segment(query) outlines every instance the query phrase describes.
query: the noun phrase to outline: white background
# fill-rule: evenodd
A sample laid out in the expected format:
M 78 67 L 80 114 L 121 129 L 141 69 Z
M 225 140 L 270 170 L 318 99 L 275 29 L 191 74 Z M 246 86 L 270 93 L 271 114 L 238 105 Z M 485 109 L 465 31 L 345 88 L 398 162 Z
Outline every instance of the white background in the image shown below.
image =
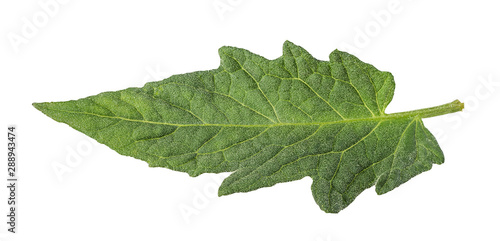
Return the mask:
M 18 148 L 18 227 L 15 236 L 6 233 L 7 188 L 0 188 L 0 239 L 12 240 L 324 240 L 499 240 L 500 212 L 499 102 L 500 82 L 500 5 L 494 1 L 411 1 L 407 0 L 323 1 L 206 0 L 178 1 L 111 1 L 42 0 L 38 1 L 1 1 L 0 6 L 0 40 L 1 120 L 0 129 L 4 132 L 0 147 L 2 158 L 6 159 L 6 134 L 8 125 L 16 125 Z M 305 48 L 318 59 L 327 60 L 330 52 L 336 48 L 348 51 L 380 69 L 392 72 L 396 81 L 396 92 L 387 112 L 395 112 L 439 105 L 458 99 L 466 103 L 465 112 L 424 120 L 425 124 L 437 137 L 446 156 L 446 163 L 418 176 L 391 192 L 378 197 L 373 188 L 364 191 L 349 207 L 337 214 L 327 214 L 320 210 L 312 198 L 309 178 L 247 193 L 215 197 L 220 175 L 205 174 L 193 179 L 186 174 L 161 168 L 148 168 L 145 162 L 122 156 L 67 126 L 54 121 L 32 107 L 30 103 L 75 99 L 103 92 L 137 86 L 175 74 L 217 68 L 219 63 L 217 49 L 224 45 L 242 47 L 270 59 L 279 58 L 284 40 L 289 40 Z M 5 181 L 6 161 L 1 161 L 1 178 Z

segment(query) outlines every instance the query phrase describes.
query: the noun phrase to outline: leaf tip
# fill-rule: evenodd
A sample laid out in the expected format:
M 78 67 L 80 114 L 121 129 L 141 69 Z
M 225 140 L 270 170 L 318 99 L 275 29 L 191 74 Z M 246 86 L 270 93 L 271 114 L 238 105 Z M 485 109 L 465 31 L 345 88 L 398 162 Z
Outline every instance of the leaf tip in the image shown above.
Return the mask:
M 305 49 L 298 45 L 288 40 L 286 40 L 283 44 L 284 55 L 285 53 L 286 55 L 287 50 L 298 49 L 301 51 L 308 52 Z
M 46 109 L 47 103 L 45 102 L 36 102 L 32 103 L 32 106 L 38 110 L 42 112 Z
M 294 45 L 296 44 L 294 44 L 290 41 L 289 40 L 285 40 L 284 44 L 283 45 L 283 46 Z
M 330 62 L 340 62 L 340 55 L 345 52 L 343 52 L 337 49 L 336 49 L 330 53 L 329 58 Z
M 221 187 L 219 187 L 218 191 L 218 195 L 219 197 L 231 194 L 232 193 L 230 193 L 225 189 Z
M 233 190 L 235 189 L 231 187 L 230 183 L 227 179 L 227 178 L 223 180 L 223 181 L 219 187 L 218 191 L 218 195 L 219 197 L 229 195 L 239 191 Z

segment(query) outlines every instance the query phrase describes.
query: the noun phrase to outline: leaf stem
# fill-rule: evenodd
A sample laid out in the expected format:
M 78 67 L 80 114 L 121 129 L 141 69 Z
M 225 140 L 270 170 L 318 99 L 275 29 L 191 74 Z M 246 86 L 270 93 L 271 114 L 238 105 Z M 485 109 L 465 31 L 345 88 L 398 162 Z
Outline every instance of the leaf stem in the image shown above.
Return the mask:
M 421 118 L 428 118 L 442 115 L 456 112 L 461 111 L 462 111 L 464 107 L 464 103 L 460 102 L 459 100 L 455 100 L 455 101 L 445 104 L 433 107 L 420 109 L 411 111 L 403 112 L 389 114 L 386 116 L 391 117 L 413 117 L 417 116 Z

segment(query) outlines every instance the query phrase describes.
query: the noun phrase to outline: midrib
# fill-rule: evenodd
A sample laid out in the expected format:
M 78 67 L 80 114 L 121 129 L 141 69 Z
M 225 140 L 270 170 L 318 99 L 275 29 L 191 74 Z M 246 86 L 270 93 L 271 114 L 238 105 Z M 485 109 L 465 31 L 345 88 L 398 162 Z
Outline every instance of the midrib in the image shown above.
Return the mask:
M 220 127 L 245 127 L 249 128 L 254 127 L 263 127 L 294 126 L 316 126 L 358 122 L 367 122 L 400 119 L 409 118 L 407 119 L 416 118 L 427 118 L 463 110 L 463 103 L 457 100 L 446 104 L 434 107 L 427 108 L 411 111 L 388 114 L 380 116 L 366 117 L 362 118 L 346 119 L 334 121 L 320 122 L 292 123 L 282 123 L 256 124 L 221 124 L 223 123 L 216 124 L 208 123 L 188 124 L 161 122 L 152 121 L 141 119 L 134 119 L 118 116 L 110 116 L 100 115 L 95 113 L 61 110 L 46 108 L 51 110 L 69 113 L 91 115 L 103 118 L 115 119 L 119 119 L 124 121 L 144 123 L 159 125 L 165 125 L 181 127 L 207 127 L 211 126 Z

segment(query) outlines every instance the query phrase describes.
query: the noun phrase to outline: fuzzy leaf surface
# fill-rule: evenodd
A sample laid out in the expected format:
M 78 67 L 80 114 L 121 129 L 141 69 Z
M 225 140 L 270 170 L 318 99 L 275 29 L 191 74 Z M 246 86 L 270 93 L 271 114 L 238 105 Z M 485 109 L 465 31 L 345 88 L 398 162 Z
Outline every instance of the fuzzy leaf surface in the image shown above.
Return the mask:
M 443 154 L 434 137 L 424 126 L 420 114 L 386 114 L 385 109 L 392 99 L 395 86 L 392 74 L 383 72 L 347 53 L 336 50 L 331 53 L 328 61 L 317 60 L 302 48 L 288 41 L 283 44 L 283 56 L 270 60 L 240 48 L 224 47 L 219 49 L 221 64 L 218 69 L 175 75 L 161 81 L 148 83 L 143 87 L 104 93 L 76 100 L 57 102 L 35 103 L 36 108 L 55 120 L 66 124 L 106 145 L 120 154 L 144 160 L 152 167 L 163 167 L 197 176 L 203 173 L 233 172 L 220 186 L 219 195 L 250 191 L 284 182 L 294 181 L 309 176 L 314 180 L 311 189 L 316 202 L 323 211 L 336 213 L 345 208 L 364 190 L 375 185 L 378 195 L 390 191 L 417 175 L 444 161 Z

